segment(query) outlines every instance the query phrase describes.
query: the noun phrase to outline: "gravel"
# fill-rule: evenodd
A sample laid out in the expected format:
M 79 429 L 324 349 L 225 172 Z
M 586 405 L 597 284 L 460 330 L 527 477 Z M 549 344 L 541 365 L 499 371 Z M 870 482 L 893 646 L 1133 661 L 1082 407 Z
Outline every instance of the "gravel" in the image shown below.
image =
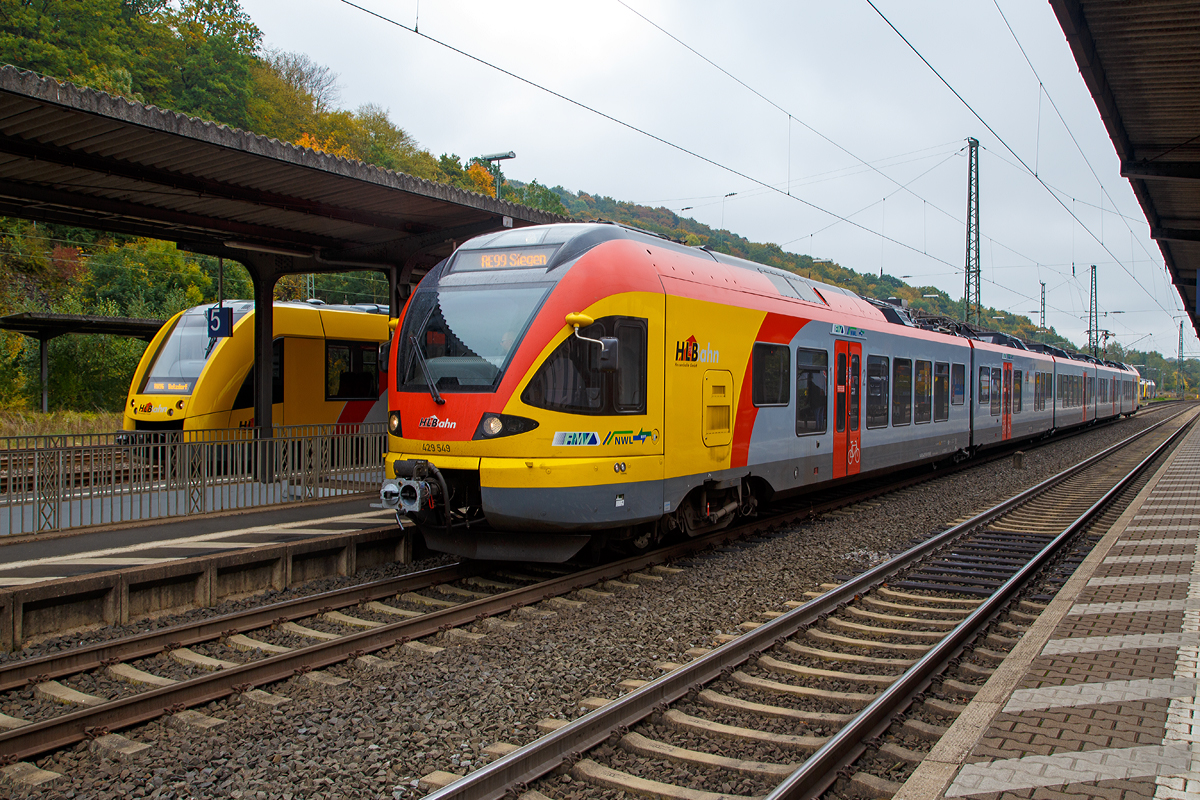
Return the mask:
M 1145 427 L 1142 416 L 1025 453 L 1024 469 L 1016 470 L 1007 459 L 921 487 L 897 493 L 851 515 L 834 515 L 766 537 L 747 547 L 729 547 L 688 561 L 685 572 L 539 619 L 507 615 L 521 626 L 508 630 L 477 623 L 472 629 L 487 636 L 474 642 L 436 637 L 424 641 L 447 648 L 435 656 L 414 656 L 401 647 L 374 654 L 400 664 L 385 672 L 345 663 L 325 670 L 352 682 L 332 689 L 298 677 L 266 688 L 291 700 L 275 709 L 238 695 L 196 710 L 228 722 L 208 733 L 180 729 L 167 717 L 123 733 L 154 747 L 141 761 L 113 762 L 81 746 L 37 760 L 37 766 L 63 773 L 63 779 L 24 793 L 32 797 L 109 798 L 130 797 L 183 798 L 216 796 L 267 800 L 419 797 L 418 778 L 434 770 L 467 773 L 489 760 L 482 748 L 496 741 L 525 744 L 540 735 L 535 723 L 544 718 L 576 718 L 584 697 L 617 697 L 621 680 L 657 678 L 656 661 L 686 662 L 688 648 L 713 645 L 714 635 L 738 633 L 738 627 L 842 575 L 850 574 L 1016 492 Z M 714 791 L 761 795 L 764 782 L 752 777 L 674 766 L 679 782 Z M 548 778 L 537 787 L 558 800 L 617 798 L 621 793 L 596 788 L 565 775 Z M 45 652 L 134 632 L 144 626 L 130 625 L 42 643 L 30 651 Z M 616 747 L 592 756 L 619 769 L 649 769 L 642 759 Z M 724 680 L 713 688 L 731 695 L 783 706 L 795 705 L 786 696 L 755 696 Z M 210 616 L 264 601 L 264 596 L 155 622 L 161 626 L 198 614 Z M 430 567 L 429 562 L 370 571 L 373 578 Z M 720 742 L 696 747 L 751 754 L 754 748 Z M 688 708 L 709 719 L 736 719 L 697 704 Z M 762 752 L 763 760 L 796 761 L 799 754 Z M 348 583 L 338 579 L 305 588 L 306 593 Z M 797 734 L 813 727 L 795 723 L 774 728 Z M 227 659 L 241 661 L 251 654 L 225 650 Z M 270 601 L 299 595 L 294 591 L 271 593 Z M 801 658 L 781 651 L 772 655 L 800 663 Z M 761 672 L 762 677 L 784 682 L 788 676 Z M 291 644 L 276 630 L 268 640 Z M 653 777 L 661 780 L 666 773 L 657 765 Z M 690 735 L 673 732 L 678 742 Z

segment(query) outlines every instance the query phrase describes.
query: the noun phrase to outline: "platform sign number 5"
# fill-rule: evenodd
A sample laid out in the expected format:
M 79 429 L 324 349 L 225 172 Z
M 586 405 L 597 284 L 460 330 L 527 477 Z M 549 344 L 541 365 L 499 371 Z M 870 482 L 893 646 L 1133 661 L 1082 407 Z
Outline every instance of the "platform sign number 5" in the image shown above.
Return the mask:
M 215 307 L 207 310 L 208 338 L 223 338 L 231 336 L 233 324 L 231 307 Z

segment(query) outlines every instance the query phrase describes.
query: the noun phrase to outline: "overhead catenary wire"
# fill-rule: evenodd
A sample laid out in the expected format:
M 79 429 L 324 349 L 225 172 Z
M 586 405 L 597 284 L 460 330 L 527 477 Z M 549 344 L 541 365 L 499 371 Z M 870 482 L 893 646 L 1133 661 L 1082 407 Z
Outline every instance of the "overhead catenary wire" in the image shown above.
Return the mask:
M 864 0 L 911 50 L 955 96 L 963 105 L 996 139 L 1047 191 L 1097 243 L 1105 252 L 1109 254 L 1147 295 L 1166 313 L 1172 313 L 1138 281 L 1136 277 L 1104 243 L 1076 215 L 1073 209 L 1069 208 L 1036 174 L 1006 141 L 947 80 L 871 0 Z
M 907 243 L 894 239 L 803 198 L 786 192 L 769 183 L 667 139 L 663 137 L 568 96 L 455 46 L 406 25 L 398 21 L 349 0 L 338 0 L 343 3 L 383 22 L 406 31 L 529 86 L 620 126 L 738 177 L 792 199 L 812 209 L 845 222 L 867 233 L 881 237 L 905 249 L 952 267 L 950 262 L 933 255 L 927 254 Z
M 790 132 L 793 119 L 818 136 L 887 179 L 923 202 L 923 220 L 928 205 L 959 224 L 965 224 L 963 220 L 913 191 L 909 188 L 915 180 L 903 184 L 798 118 L 782 106 L 656 22 L 632 7 L 624 0 L 617 0 L 618 3 L 669 38 L 774 108 L 788 116 L 788 194 L 792 193 Z M 984 234 L 991 247 L 999 246 L 1027 260 L 1034 265 L 1039 264 L 1037 260 L 994 238 Z M 785 242 L 780 246 L 786 246 L 818 234 L 836 225 L 837 220 L 811 233 Z M 877 204 L 873 203 L 847 216 L 852 218 Z M 1040 118 L 1041 100 L 1039 95 L 1038 135 L 1040 143 Z M 921 253 L 928 255 L 927 242 L 923 241 Z M 886 199 L 897 193 L 892 191 L 877 203 L 886 203 Z M 881 239 L 881 260 L 886 239 L 884 235 Z
M 998 0 L 992 0 L 995 6 L 1009 32 L 1034 76 L 1039 82 L 1039 141 L 1040 136 L 1041 93 L 1044 93 L 1087 167 L 1097 182 L 1103 192 L 1115 209 L 1116 204 L 1078 140 L 1053 98 L 1045 87 L 1040 75 L 1034 66 L 1028 54 L 1008 19 L 999 4 Z M 1138 242 L 1143 251 L 1160 267 L 1165 268 L 1163 264 L 1154 259 L 1153 254 L 1145 247 L 1144 243 Z M 1132 235 L 1133 229 L 1126 225 Z M 1159 159 L 1164 153 L 1154 157 Z M 1127 219 L 1123 213 L 1118 215 Z
M 891 242 L 906 250 L 918 254 L 949 267 L 957 269 L 957 265 L 953 264 L 945 259 L 929 254 L 918 248 L 857 223 L 843 215 L 823 207 L 803 198 L 779 189 L 770 183 L 750 175 L 723 163 L 712 157 L 707 156 L 607 113 L 497 65 L 460 48 L 416 30 L 385 15 L 362 6 L 350 0 L 340 0 L 340 2 L 385 23 L 406 31 L 531 87 L 555 97 L 569 104 L 605 119 L 617 125 L 658 142 L 666 146 L 745 180 L 753 184 L 778 193 L 783 196 L 788 196 L 806 206 L 835 219 L 846 222 L 853 227 Z M 1100 241 L 1101 245 L 1114 261 L 1128 273 L 1129 269 Z M 974 114 L 992 134 L 997 134 L 979 115 Z M 1013 252 L 1018 253 L 1008 246 L 989 237 L 992 241 Z M 1020 161 L 1020 157 L 1008 147 L 1002 138 L 996 137 Z M 938 210 L 952 218 L 957 218 L 931 203 Z M 955 92 L 956 96 L 975 114 L 973 109 Z M 1162 309 L 1162 304 L 1151 294 L 1151 299 Z M 1031 264 L 1037 263 L 1035 259 L 1029 258 Z M 883 173 L 891 182 L 896 181 Z M 928 67 L 928 61 L 922 58 Z
M 795 116 L 781 105 L 765 95 L 680 38 L 632 7 L 624 0 L 616 0 L 619 4 L 711 66 L 776 109 L 788 115 L 789 123 L 789 195 L 791 186 L 790 177 L 790 124 L 793 119 L 824 140 L 923 202 L 923 215 L 926 206 L 930 206 L 959 225 L 966 225 L 963 219 L 921 196 L 911 189 L 912 181 L 902 184 L 897 180 L 806 123 Z M 1035 266 L 1039 261 L 1026 255 L 1006 243 L 984 233 L 983 237 L 993 246 L 997 245 L 1027 260 Z M 834 226 L 836 221 L 804 236 L 794 238 L 783 244 L 785 246 L 814 236 Z M 876 204 L 873 203 L 848 216 L 852 217 Z M 923 243 L 921 254 L 928 255 L 927 243 Z M 1039 96 L 1039 137 L 1040 133 L 1040 100 Z M 894 195 L 894 192 L 885 196 L 884 200 Z

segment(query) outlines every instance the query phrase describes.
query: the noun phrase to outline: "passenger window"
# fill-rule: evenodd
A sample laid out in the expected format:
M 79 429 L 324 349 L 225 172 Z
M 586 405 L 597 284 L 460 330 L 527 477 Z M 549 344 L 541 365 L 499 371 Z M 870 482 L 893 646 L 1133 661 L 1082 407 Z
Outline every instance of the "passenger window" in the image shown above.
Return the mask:
M 599 346 L 572 335 L 563 340 L 540 367 L 521 395 L 522 402 L 534 407 L 593 415 L 622 414 L 645 414 L 646 407 L 647 358 L 646 354 L 647 330 L 645 320 L 631 317 L 606 317 L 579 331 L 581 336 L 593 339 L 612 336 L 618 339 L 618 373 L 601 372 L 597 364 Z
M 326 364 L 325 383 L 327 400 L 358 399 L 378 399 L 378 342 L 340 342 L 326 341 Z
M 982 366 L 979 370 L 979 384 L 978 405 L 988 405 L 990 401 L 990 369 Z
M 951 371 L 951 405 L 963 405 L 965 402 L 965 366 L 962 364 L 952 364 Z
M 990 369 L 991 375 L 990 414 L 994 416 L 999 416 L 1001 412 L 1001 385 L 1002 371 L 999 367 Z
M 889 358 L 880 356 L 868 355 L 867 360 L 867 379 L 866 424 L 867 428 L 875 428 L 886 427 L 888 423 L 889 385 Z
M 1013 370 L 1013 386 L 1012 413 L 1016 414 L 1022 412 L 1022 390 L 1023 372 L 1020 370 Z
M 912 411 L 912 360 L 898 358 L 894 360 L 893 371 L 892 420 L 893 426 L 904 426 L 910 424 Z
M 934 421 L 947 421 L 949 415 L 950 391 L 950 364 L 939 362 L 934 365 Z
M 932 362 L 918 360 L 916 364 L 914 391 L 914 414 L 916 423 L 928 423 L 931 419 Z
M 860 405 L 860 383 L 861 367 L 859 355 L 853 354 L 850 360 L 849 412 L 850 422 L 850 431 L 859 431 Z
M 845 399 L 847 376 L 847 366 L 845 353 L 840 353 L 837 357 L 836 389 L 835 408 L 836 431 L 842 433 L 845 429 Z
M 827 405 L 828 351 L 797 348 L 797 387 L 796 430 L 797 436 L 824 433 L 827 429 Z
M 646 353 L 646 330 L 644 321 L 621 320 L 616 323 L 616 336 L 618 340 L 618 369 L 614 377 L 616 382 L 614 404 L 616 411 L 623 413 L 645 413 L 646 405 L 647 358 Z
M 753 349 L 752 384 L 752 397 L 754 406 L 788 406 L 790 398 L 790 348 L 786 345 L 763 343 L 756 343 Z

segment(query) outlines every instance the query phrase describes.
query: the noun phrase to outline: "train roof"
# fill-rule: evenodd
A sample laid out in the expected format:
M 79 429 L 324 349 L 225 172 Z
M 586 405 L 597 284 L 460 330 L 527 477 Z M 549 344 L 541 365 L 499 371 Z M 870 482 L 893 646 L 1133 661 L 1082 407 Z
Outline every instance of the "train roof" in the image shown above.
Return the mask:
M 546 274 L 570 264 L 601 243 L 617 240 L 632 240 L 696 257 L 706 257 L 724 265 L 762 274 L 769 279 L 783 296 L 845 311 L 852 310 L 863 316 L 883 320 L 892 324 L 965 338 L 1022 351 L 1031 351 L 1063 359 L 1088 361 L 1097 364 L 1106 363 L 1085 354 L 1069 352 L 1051 345 L 1027 341 L 1007 333 L 986 329 L 940 315 L 933 315 L 909 308 L 901 301 L 890 302 L 867 297 L 842 287 L 814 280 L 780 268 L 716 252 L 705 246 L 690 246 L 649 231 L 615 222 L 597 221 L 530 226 L 481 235 L 466 241 L 441 267 L 453 272 L 460 252 L 519 247 L 554 247 L 544 264 Z M 828 298 L 837 295 L 837 301 L 831 305 Z
M 683 244 L 657 234 L 622 224 L 604 221 L 566 223 L 525 227 L 482 235 L 465 242 L 452 257 L 447 269 L 452 272 L 463 252 L 514 247 L 556 247 L 544 263 L 546 274 L 570 264 L 593 248 L 605 242 L 617 240 L 631 240 L 695 257 L 706 258 L 724 265 L 761 274 L 771 281 L 782 296 L 824 306 L 856 311 L 859 315 L 879 319 L 874 304 L 856 293 L 838 286 L 817 281 L 783 269 L 720 253 L 703 246 L 697 247 Z M 838 298 L 833 304 L 828 300 L 829 296 Z
M 356 304 L 327 304 L 320 300 L 312 299 L 305 301 L 274 301 L 273 305 L 277 308 L 305 308 L 324 311 L 341 311 L 353 313 L 385 314 L 389 312 L 388 306 L 370 303 Z M 233 309 L 234 317 L 240 317 L 255 310 L 253 300 L 235 299 L 229 299 L 224 301 L 225 306 Z M 189 315 L 203 314 L 217 305 L 214 301 L 187 309 L 183 313 Z

